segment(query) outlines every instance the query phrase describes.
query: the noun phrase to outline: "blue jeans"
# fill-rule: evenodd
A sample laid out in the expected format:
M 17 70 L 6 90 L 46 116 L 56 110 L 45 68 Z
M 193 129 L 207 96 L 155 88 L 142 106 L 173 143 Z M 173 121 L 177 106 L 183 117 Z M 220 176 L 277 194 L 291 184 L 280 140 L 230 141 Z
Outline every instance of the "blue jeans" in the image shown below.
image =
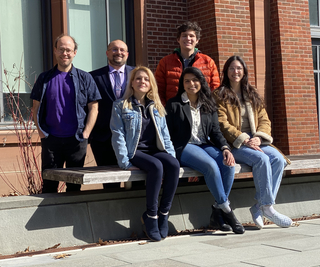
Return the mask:
M 274 204 L 280 185 L 282 178 L 284 167 L 286 166 L 286 162 L 284 158 L 280 152 L 276 149 L 270 146 L 259 146 L 265 152 L 263 153 L 245 146 L 242 146 L 238 149 L 234 148 L 232 152 L 237 163 L 246 164 L 252 167 L 253 178 L 256 190 L 255 198 L 258 202 L 259 206 L 266 205 L 270 205 Z
M 230 193 L 234 179 L 235 168 L 227 166 L 223 164 L 223 155 L 221 150 L 217 148 L 210 145 L 205 144 L 201 145 L 187 144 L 182 153 L 180 160 L 181 166 L 186 166 L 198 171 L 202 173 L 209 189 L 218 204 L 221 204 L 226 202 Z

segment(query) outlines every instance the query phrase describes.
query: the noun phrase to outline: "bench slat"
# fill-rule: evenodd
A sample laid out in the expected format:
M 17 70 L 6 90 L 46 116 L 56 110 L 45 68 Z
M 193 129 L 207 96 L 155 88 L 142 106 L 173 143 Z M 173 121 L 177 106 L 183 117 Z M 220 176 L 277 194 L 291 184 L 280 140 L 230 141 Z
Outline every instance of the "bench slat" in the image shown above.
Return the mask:
M 307 169 L 320 168 L 320 155 L 318 159 L 310 159 L 302 160 L 300 159 L 296 160 L 292 160 L 291 158 L 291 164 L 286 167 L 285 170 L 290 170 Z
M 45 179 L 80 184 L 95 184 L 108 183 L 125 182 L 145 180 L 146 176 L 145 172 L 142 171 L 137 168 L 130 170 L 122 170 L 117 166 L 98 166 L 94 167 L 74 168 L 46 169 L 43 173 L 43 178 Z M 310 158 L 310 154 L 306 160 L 302 156 L 290 158 L 293 164 L 287 166 L 285 170 L 311 169 L 318 168 L 320 172 L 320 155 Z M 179 178 L 187 177 L 202 176 L 202 174 L 188 167 L 181 167 L 180 170 Z M 236 164 L 235 169 L 236 174 L 241 173 L 251 172 L 251 168 L 244 164 Z

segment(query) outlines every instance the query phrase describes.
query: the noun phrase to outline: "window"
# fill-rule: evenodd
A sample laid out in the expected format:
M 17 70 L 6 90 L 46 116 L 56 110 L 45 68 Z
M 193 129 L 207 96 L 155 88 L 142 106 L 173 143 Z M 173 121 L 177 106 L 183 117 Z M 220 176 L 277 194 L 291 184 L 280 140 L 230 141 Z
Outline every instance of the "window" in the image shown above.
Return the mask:
M 130 53 L 130 51 L 134 51 L 133 28 L 134 30 L 132 0 L 97 0 L 93 1 L 87 0 L 68 0 L 67 4 L 68 20 L 69 34 L 74 37 L 79 45 L 77 56 L 74 59 L 74 63 L 76 67 L 84 70 L 89 71 L 105 66 L 107 63 L 106 53 L 107 45 L 111 40 L 120 39 L 127 43 L 129 49 L 131 63 L 133 59 L 134 52 Z
M 51 12 L 51 1 L 35 0 L 11 0 L 4 1 L 0 0 L 0 80 L 5 81 L 4 69 L 13 74 L 9 80 L 11 86 L 15 93 L 19 92 L 22 113 L 25 114 L 26 109 L 32 106 L 30 98 L 30 94 L 33 84 L 40 73 L 52 67 L 52 35 Z M 106 53 L 107 45 L 111 40 L 117 39 L 121 39 L 127 43 L 130 55 L 127 64 L 134 65 L 135 60 L 134 53 L 135 49 L 134 44 L 134 1 L 130 0 L 67 0 L 68 31 L 70 35 L 74 37 L 79 45 L 79 50 L 74 60 L 75 66 L 86 71 L 90 71 L 106 65 L 107 63 Z M 6 102 L 9 91 L 3 83 L 0 83 L 0 124 L 7 124 L 12 122 Z M 15 75 L 17 75 L 19 70 L 23 73 L 30 86 L 26 83 L 20 83 L 20 87 L 14 80 Z M 64 5 L 65 1 L 59 0 L 58 2 Z
M 310 25 L 315 26 L 320 26 L 319 19 L 320 19 L 319 16 L 319 0 L 309 0 L 309 9 Z
M 11 0 L 9 1 L 0 1 L 0 59 L 1 63 L 0 70 L 0 80 L 5 81 L 6 77 L 3 70 L 7 70 L 10 85 L 10 90 L 15 92 L 15 96 L 19 91 L 20 97 L 20 106 L 23 116 L 27 108 L 31 106 L 30 95 L 31 89 L 26 83 L 22 82 L 19 85 L 18 81 L 13 78 L 17 76 L 19 71 L 23 73 L 27 81 L 32 84 L 37 76 L 43 71 L 43 56 L 41 28 L 41 0 Z M 0 123 L 6 122 L 10 122 L 12 119 L 8 112 L 7 98 L 9 91 L 3 83 L 0 84 Z
M 320 39 L 313 39 L 312 42 L 312 46 L 313 62 L 314 76 L 316 92 L 317 106 L 318 120 L 318 124 L 320 127 L 320 111 L 319 113 L 320 107 L 320 97 L 319 99 L 320 93 Z
M 312 43 L 313 66 L 314 72 L 314 76 L 316 95 L 317 104 L 318 124 L 319 130 L 320 128 L 320 17 L 319 13 L 320 14 L 319 10 L 320 6 L 319 4 L 320 0 L 309 0 L 309 14 L 311 31 Z

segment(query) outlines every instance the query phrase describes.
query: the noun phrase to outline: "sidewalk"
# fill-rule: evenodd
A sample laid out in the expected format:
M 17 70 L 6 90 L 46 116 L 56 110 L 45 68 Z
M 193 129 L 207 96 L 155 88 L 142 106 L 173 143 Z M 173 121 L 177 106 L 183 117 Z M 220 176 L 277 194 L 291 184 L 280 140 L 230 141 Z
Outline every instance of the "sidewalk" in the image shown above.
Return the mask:
M 39 266 L 48 266 L 52 267 L 61 266 L 72 266 L 79 267 L 90 266 L 94 267 L 115 266 L 172 266 L 176 267 L 183 266 L 221 266 L 228 267 L 277 266 L 275 267 L 296 266 L 311 267 L 320 266 L 320 219 L 314 219 L 299 222 L 299 227 L 281 228 L 274 225 L 269 225 L 260 231 L 255 228 L 247 228 L 245 234 L 241 235 L 236 235 L 232 233 L 227 234 L 220 232 L 186 236 L 172 237 L 160 242 L 139 242 L 90 248 L 79 250 L 66 251 L 62 252 L 10 259 L 0 260 L 0 267 L 12 266 L 16 267 Z M 71 255 L 61 259 L 54 259 L 54 255 L 60 255 L 63 254 L 69 254 Z

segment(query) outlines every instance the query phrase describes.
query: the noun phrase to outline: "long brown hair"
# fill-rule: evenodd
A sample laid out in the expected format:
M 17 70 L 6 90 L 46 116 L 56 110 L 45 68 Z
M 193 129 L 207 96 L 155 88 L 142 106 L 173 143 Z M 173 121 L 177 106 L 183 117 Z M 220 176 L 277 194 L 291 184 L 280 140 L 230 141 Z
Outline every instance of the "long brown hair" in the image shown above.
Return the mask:
M 223 69 L 222 76 L 222 81 L 220 87 L 216 90 L 218 90 L 218 95 L 224 102 L 228 102 L 232 105 L 238 106 L 239 108 L 240 104 L 238 98 L 234 90 L 232 89 L 228 75 L 228 69 L 232 62 L 236 60 L 239 61 L 243 68 L 243 77 L 240 82 L 241 91 L 242 95 L 245 94 L 249 100 L 252 105 L 253 109 L 257 110 L 257 109 L 265 107 L 264 101 L 260 96 L 257 91 L 253 86 L 249 84 L 248 79 L 248 69 L 246 64 L 243 59 L 239 56 L 234 55 L 229 58 L 226 62 Z

